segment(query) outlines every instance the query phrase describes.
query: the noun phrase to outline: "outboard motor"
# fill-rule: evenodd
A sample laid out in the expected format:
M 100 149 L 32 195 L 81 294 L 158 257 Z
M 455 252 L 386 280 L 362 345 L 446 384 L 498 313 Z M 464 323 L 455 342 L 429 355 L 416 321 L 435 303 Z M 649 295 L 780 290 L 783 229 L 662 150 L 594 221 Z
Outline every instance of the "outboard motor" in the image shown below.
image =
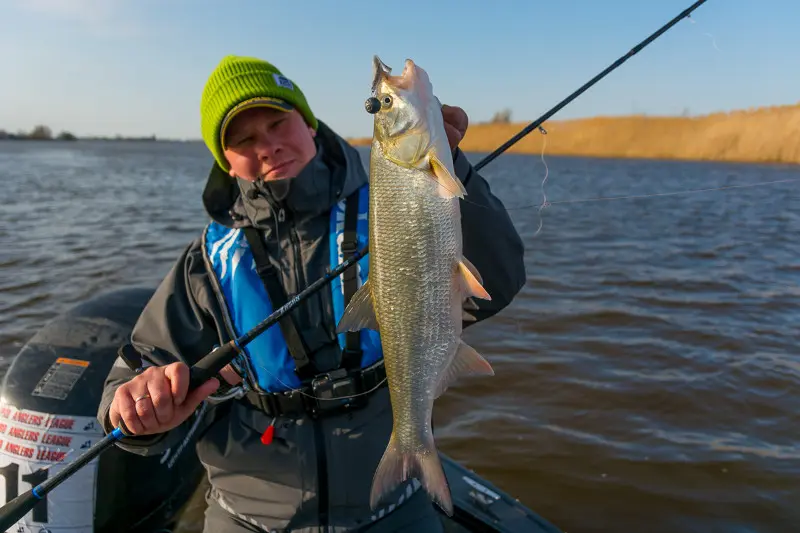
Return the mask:
M 154 291 L 145 289 L 128 289 L 105 294 L 79 305 L 48 323 L 21 349 L 4 377 L 0 405 L 0 506 L 45 480 L 104 436 L 96 416 L 105 379 L 116 359 L 119 347 L 127 340 L 136 320 Z M 192 445 L 187 445 L 181 451 L 154 457 L 144 457 L 112 447 L 50 493 L 28 513 L 12 532 L 54 533 L 63 531 L 87 533 L 135 532 L 150 533 L 171 529 L 180 509 L 191 497 L 203 476 L 203 469 Z

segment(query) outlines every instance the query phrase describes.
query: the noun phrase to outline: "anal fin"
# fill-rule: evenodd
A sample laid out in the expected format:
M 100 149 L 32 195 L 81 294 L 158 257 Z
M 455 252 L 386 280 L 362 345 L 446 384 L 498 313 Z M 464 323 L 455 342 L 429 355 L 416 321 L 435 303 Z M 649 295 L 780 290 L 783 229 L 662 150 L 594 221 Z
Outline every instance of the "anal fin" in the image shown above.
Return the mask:
M 490 376 L 494 375 L 494 371 L 490 364 L 475 349 L 463 342 L 463 339 L 459 343 L 455 356 L 447 368 L 442 375 L 433 398 L 438 398 L 451 385 L 461 376 L 468 375 L 485 375 Z

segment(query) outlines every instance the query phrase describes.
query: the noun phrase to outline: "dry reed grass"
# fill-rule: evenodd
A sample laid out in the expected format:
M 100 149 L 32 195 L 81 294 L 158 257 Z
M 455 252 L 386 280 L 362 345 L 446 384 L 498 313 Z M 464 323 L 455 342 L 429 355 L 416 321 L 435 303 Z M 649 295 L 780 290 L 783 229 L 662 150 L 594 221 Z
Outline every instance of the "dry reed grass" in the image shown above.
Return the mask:
M 619 117 L 604 117 L 548 122 L 543 125 L 548 132 L 546 154 L 618 158 L 672 159 L 800 164 L 800 104 L 784 106 L 776 106 L 691 117 L 664 117 L 639 115 Z M 460 146 L 465 151 L 490 152 L 524 128 L 528 123 L 510 123 L 506 124 L 475 124 L 470 126 Z M 517 153 L 540 153 L 542 149 L 542 134 L 532 132 L 507 151 Z M 369 145 L 371 138 L 349 139 L 354 145 Z

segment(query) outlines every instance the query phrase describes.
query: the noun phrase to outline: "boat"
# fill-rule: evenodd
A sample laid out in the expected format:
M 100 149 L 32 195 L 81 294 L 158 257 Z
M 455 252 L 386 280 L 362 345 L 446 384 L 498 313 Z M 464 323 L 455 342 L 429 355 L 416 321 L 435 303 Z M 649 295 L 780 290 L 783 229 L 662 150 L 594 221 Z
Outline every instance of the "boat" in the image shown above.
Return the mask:
M 68 310 L 45 324 L 18 352 L 4 376 L 0 392 L 0 506 L 44 481 L 105 436 L 95 417 L 105 378 L 117 358 L 118 349 L 128 338 L 138 316 L 153 293 L 151 288 L 127 288 L 100 294 Z M 169 533 L 177 528 L 183 511 L 203 480 L 204 470 L 195 453 L 194 445 L 183 444 L 158 456 L 145 457 L 113 447 L 90 462 L 52 491 L 9 531 L 51 533 L 68 530 L 72 533 Z M 445 472 L 452 492 L 454 511 L 452 518 L 440 513 L 445 532 L 558 533 L 559 529 L 492 484 L 440 452 Z

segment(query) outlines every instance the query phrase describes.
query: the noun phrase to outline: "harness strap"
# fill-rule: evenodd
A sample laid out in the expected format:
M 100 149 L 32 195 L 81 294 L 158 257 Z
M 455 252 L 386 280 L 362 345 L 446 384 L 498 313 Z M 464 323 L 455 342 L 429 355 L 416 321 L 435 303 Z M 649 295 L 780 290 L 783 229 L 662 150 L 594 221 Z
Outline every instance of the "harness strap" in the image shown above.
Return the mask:
M 343 259 L 347 260 L 357 252 L 357 231 L 359 196 L 358 189 L 346 199 L 343 238 L 341 248 Z M 341 367 L 350 370 L 360 368 L 361 364 L 362 354 L 360 343 L 360 331 L 352 332 L 348 331 L 345 335 L 346 344 L 342 354 Z M 353 266 L 343 273 L 343 289 L 344 307 L 346 308 L 358 288 L 357 266 Z
M 243 230 L 252 252 L 258 275 L 262 281 L 275 310 L 286 304 L 287 298 L 274 267 L 270 263 L 266 248 L 257 229 L 253 227 L 248 227 Z M 314 375 L 307 348 L 298 331 L 291 313 L 287 313 L 279 322 L 289 353 L 294 359 L 298 375 L 301 380 L 308 378 Z
M 285 417 L 296 418 L 305 415 L 316 417 L 356 410 L 366 405 L 368 398 L 377 391 L 387 386 L 385 381 L 386 375 L 384 362 L 380 360 L 377 364 L 348 375 L 356 382 L 354 392 L 360 393 L 358 397 L 349 397 L 344 401 L 332 401 L 318 397 L 318 392 L 310 385 L 303 385 L 298 389 L 283 392 L 263 393 L 256 391 L 248 391 L 243 399 L 244 403 L 262 411 L 272 417 Z M 335 386 L 332 390 L 334 396 L 347 396 L 348 392 L 342 392 Z

